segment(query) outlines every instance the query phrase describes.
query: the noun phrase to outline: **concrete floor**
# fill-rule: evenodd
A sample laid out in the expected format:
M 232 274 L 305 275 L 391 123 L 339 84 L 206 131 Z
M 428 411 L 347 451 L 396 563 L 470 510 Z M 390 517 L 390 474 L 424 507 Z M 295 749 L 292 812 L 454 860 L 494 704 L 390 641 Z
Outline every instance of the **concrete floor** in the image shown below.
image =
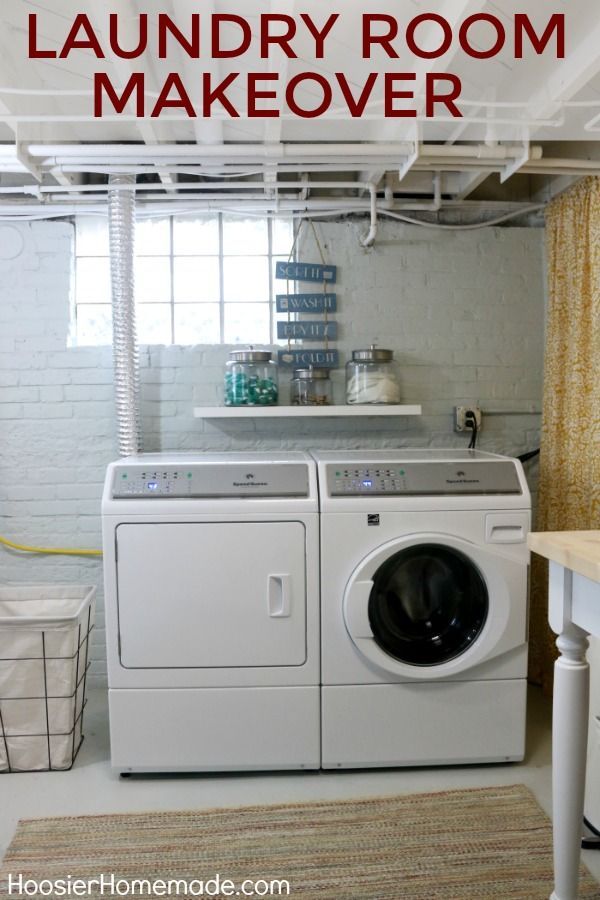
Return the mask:
M 551 706 L 536 689 L 531 689 L 528 716 L 528 742 L 525 763 L 518 764 L 341 772 L 139 777 L 123 780 L 110 770 L 107 699 L 105 691 L 91 692 L 84 724 L 85 740 L 73 771 L 7 775 L 0 777 L 0 851 L 2 855 L 11 839 L 19 818 L 219 807 L 414 793 L 449 789 L 522 783 L 530 787 L 542 807 L 551 813 Z M 600 882 L 600 851 L 588 852 L 584 853 L 584 862 Z

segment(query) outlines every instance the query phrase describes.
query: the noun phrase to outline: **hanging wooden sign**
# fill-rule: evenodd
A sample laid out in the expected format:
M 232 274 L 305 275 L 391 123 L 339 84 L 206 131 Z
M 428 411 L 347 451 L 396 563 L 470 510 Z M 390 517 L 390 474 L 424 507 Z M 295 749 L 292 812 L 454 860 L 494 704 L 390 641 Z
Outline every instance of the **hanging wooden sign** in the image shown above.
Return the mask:
M 307 368 L 311 366 L 322 368 L 339 368 L 339 352 L 336 350 L 320 349 L 314 350 L 294 349 L 278 351 L 278 362 L 280 367 L 287 368 Z
M 279 340 L 285 339 L 290 340 L 316 341 L 321 340 L 337 340 L 337 322 L 303 321 L 294 321 L 292 322 L 277 322 L 277 336 Z
M 276 279 L 280 280 L 295 281 L 314 283 L 335 284 L 337 279 L 337 266 L 300 262 L 290 262 L 278 261 L 276 264 Z
M 333 313 L 337 312 L 337 294 L 322 294 L 295 294 L 277 295 L 276 300 L 276 309 L 278 313 Z

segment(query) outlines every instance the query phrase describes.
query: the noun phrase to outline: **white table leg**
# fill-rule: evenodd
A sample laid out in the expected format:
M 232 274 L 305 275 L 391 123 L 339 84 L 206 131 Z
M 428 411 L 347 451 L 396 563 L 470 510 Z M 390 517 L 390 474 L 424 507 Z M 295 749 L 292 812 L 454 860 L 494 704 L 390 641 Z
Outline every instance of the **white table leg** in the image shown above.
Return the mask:
M 561 655 L 555 665 L 553 716 L 553 821 L 555 885 L 551 900 L 576 900 L 578 893 L 579 871 L 584 803 L 589 697 L 589 668 L 585 655 L 588 645 L 588 634 L 577 626 L 568 624 L 558 638 L 557 645 Z

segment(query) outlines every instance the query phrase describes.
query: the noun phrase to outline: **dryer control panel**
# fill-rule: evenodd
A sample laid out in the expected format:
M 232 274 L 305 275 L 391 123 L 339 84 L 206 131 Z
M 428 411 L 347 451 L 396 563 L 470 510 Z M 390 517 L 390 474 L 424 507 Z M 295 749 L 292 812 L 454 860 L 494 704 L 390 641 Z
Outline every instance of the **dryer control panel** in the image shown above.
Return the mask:
M 424 496 L 522 494 L 521 488 L 515 464 L 508 460 L 473 462 L 416 462 L 352 465 L 327 465 L 327 482 L 328 494 L 333 497 L 350 496 Z
M 179 466 L 166 465 L 158 467 L 124 463 L 115 467 L 112 486 L 112 499 L 156 499 L 160 498 L 183 499 L 242 497 L 305 497 L 309 495 L 308 465 L 301 463 L 285 463 L 274 465 L 249 462 L 244 465 L 238 463 L 218 464 L 191 464 Z

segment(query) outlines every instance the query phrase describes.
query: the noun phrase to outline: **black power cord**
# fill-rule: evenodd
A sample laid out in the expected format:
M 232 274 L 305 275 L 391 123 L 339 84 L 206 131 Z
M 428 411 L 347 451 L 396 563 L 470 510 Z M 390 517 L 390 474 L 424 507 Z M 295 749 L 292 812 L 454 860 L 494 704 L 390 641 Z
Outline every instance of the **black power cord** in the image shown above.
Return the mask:
M 465 429 L 471 429 L 471 438 L 468 447 L 469 450 L 476 450 L 479 432 L 476 413 L 472 410 L 468 409 L 465 412 Z M 540 454 L 540 448 L 535 448 L 537 449 L 525 453 L 517 457 L 520 462 L 524 464 L 539 456 Z
M 474 450 L 476 449 L 478 435 L 478 428 L 476 415 L 472 410 L 467 410 L 465 414 L 465 426 L 466 428 L 470 427 L 472 432 L 470 442 L 467 449 Z
M 521 463 L 525 463 L 531 460 L 540 455 L 540 447 L 534 450 L 521 455 L 517 458 Z
M 584 824 L 584 832 L 581 845 L 582 849 L 593 850 L 600 850 L 600 831 L 584 816 L 583 822 Z

